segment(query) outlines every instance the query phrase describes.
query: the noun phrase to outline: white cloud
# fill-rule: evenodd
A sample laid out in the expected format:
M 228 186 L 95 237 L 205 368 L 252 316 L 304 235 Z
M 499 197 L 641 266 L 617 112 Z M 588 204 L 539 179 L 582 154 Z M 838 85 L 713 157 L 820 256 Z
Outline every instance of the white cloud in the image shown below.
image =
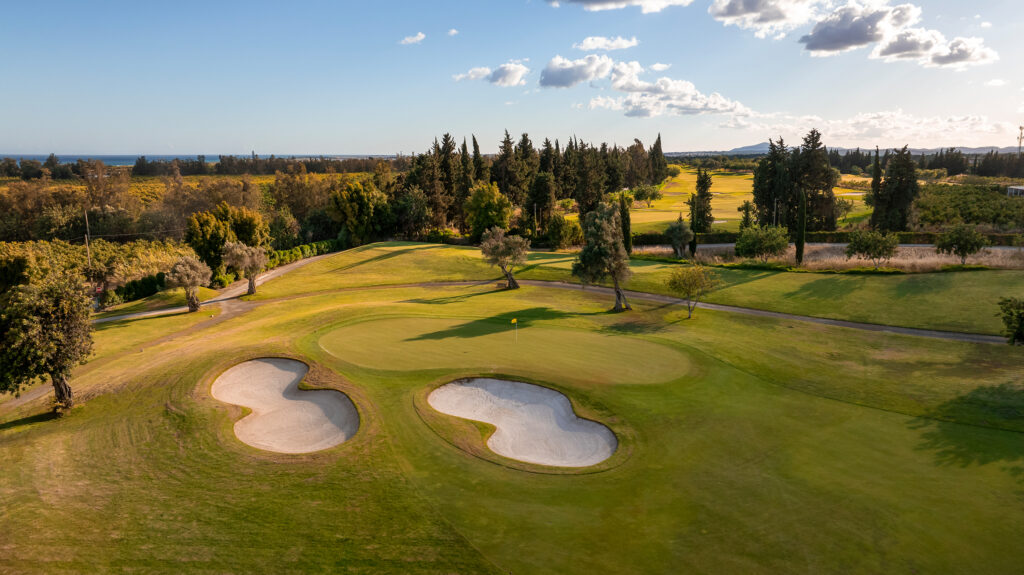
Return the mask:
M 957 37 L 946 45 L 940 47 L 932 53 L 926 64 L 931 67 L 948 67 L 956 69 L 963 69 L 970 66 L 985 64 L 989 64 L 998 60 L 999 56 L 995 51 L 985 46 L 983 40 L 979 38 L 965 38 Z
M 920 7 L 910 4 L 891 6 L 877 1 L 864 4 L 851 0 L 848 4 L 839 8 L 815 24 L 811 31 L 798 40 L 814 55 L 826 56 L 854 49 L 878 42 L 897 31 L 920 21 L 922 11 Z
M 642 13 L 654 13 L 659 12 L 668 7 L 673 6 L 687 6 L 691 4 L 693 0 L 561 0 L 568 4 L 573 4 L 582 6 L 586 11 L 597 11 L 619 9 L 634 6 L 641 8 Z M 547 0 L 553 6 L 558 7 L 561 2 L 556 0 Z
M 523 64 L 521 60 L 511 60 L 493 70 L 488 67 L 475 67 L 463 73 L 453 75 L 454 81 L 471 80 L 485 80 L 492 84 L 503 87 L 512 87 L 525 85 L 525 77 L 530 71 L 528 67 Z
M 401 40 L 399 44 L 406 45 L 418 44 L 426 38 L 426 34 L 419 32 L 415 35 L 406 37 Z
M 998 78 L 987 81 L 984 85 L 988 87 L 1002 87 L 1007 85 L 1007 83 L 1004 79 Z
M 668 70 L 673 65 L 669 64 L 660 63 L 656 63 L 650 66 L 651 69 L 657 72 L 662 72 Z
M 713 17 L 727 25 L 734 25 L 743 29 L 754 30 L 757 38 L 764 38 L 770 35 L 780 39 L 786 32 L 811 21 L 819 16 L 819 8 L 828 4 L 828 0 L 715 0 L 707 10 Z
M 980 27 L 984 29 L 990 28 L 993 26 L 991 22 L 985 21 L 980 24 Z
M 452 28 L 448 30 L 447 35 L 450 36 L 455 36 L 459 34 L 458 30 L 454 28 Z
M 489 67 L 475 67 L 464 73 L 457 74 L 453 75 L 453 79 L 457 81 L 461 81 L 465 79 L 474 80 L 482 79 L 487 77 L 493 72 Z
M 693 115 L 711 113 L 742 115 L 750 114 L 750 110 L 739 103 L 728 99 L 717 93 L 705 94 L 699 91 L 691 82 L 663 77 L 653 82 L 643 81 L 639 76 L 645 71 L 638 62 L 619 62 L 613 67 L 611 88 L 626 95 L 617 97 L 599 96 L 592 98 L 589 105 L 591 109 L 602 108 L 624 111 L 626 116 L 637 117 L 652 117 L 664 115 Z
M 583 82 L 591 81 L 607 77 L 613 66 L 613 61 L 606 55 L 599 56 L 591 54 L 583 58 L 575 60 L 570 60 L 557 55 L 553 58 L 541 72 L 540 83 L 542 87 L 568 88 Z
M 905 28 L 886 38 L 881 42 L 877 44 L 871 55 L 872 58 L 880 58 L 889 61 L 926 58 L 939 47 L 945 44 L 945 37 L 937 31 L 920 28 Z
M 573 48 L 585 51 L 606 51 L 626 49 L 637 46 L 639 43 L 635 36 L 629 39 L 619 36 L 612 38 L 600 36 L 591 36 L 586 38 L 581 42 L 573 44 Z

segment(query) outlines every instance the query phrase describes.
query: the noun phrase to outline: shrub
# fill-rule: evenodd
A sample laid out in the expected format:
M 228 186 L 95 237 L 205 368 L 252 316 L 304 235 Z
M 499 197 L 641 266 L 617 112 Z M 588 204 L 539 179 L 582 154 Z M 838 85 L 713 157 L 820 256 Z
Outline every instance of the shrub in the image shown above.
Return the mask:
M 578 222 L 565 219 L 561 214 L 553 214 L 549 220 L 546 233 L 548 242 L 553 249 L 563 249 L 572 246 L 583 244 L 583 234 Z
M 220 289 L 224 288 L 230 285 L 234 282 L 236 278 L 235 274 L 229 272 L 225 272 L 215 276 L 211 283 L 215 288 Z
M 1000 312 L 1004 325 L 1004 333 L 1010 345 L 1024 345 L 1024 299 L 1018 298 L 1004 298 L 999 301 Z
M 940 236 L 935 243 L 937 252 L 941 254 L 953 254 L 961 259 L 961 265 L 965 264 L 968 257 L 977 253 L 989 244 L 988 239 L 973 226 L 966 224 L 958 224 L 953 226 Z
M 893 233 L 886 234 L 876 231 L 855 231 L 850 234 L 849 242 L 845 251 L 847 259 L 854 257 L 871 261 L 875 269 L 879 268 L 882 262 L 887 262 L 895 256 L 900 237 Z
M 736 241 L 735 246 L 735 252 L 737 256 L 746 258 L 759 259 L 762 263 L 766 263 L 770 257 L 783 255 L 787 250 L 789 243 L 788 232 L 786 228 L 776 227 L 751 227 L 742 231 Z

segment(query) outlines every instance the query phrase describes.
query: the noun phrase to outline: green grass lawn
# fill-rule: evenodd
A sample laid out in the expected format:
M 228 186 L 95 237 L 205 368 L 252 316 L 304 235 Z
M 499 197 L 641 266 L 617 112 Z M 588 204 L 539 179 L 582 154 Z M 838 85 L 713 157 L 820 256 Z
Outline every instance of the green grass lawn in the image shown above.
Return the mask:
M 895 275 L 828 274 L 727 269 L 718 269 L 722 287 L 707 297 L 710 302 L 811 316 L 917 328 L 996 334 L 1001 331 L 1001 322 L 996 316 L 998 299 L 1012 295 L 1024 296 L 1024 271 L 982 271 Z M 477 248 L 393 242 L 360 247 L 313 263 L 260 287 L 256 300 L 290 295 L 343 288 L 435 281 L 486 280 L 500 275 L 483 262 Z M 516 276 L 525 279 L 575 281 L 570 272 L 574 254 L 535 252 Z M 630 289 L 653 293 L 669 294 L 665 281 L 675 264 L 632 260 L 633 277 L 625 286 Z
M 678 307 L 639 304 L 633 313 L 610 314 L 608 298 L 589 292 L 530 287 L 509 293 L 488 284 L 438 288 L 387 287 L 337 291 L 336 287 L 443 279 L 480 269 L 470 251 L 419 245 L 387 245 L 338 254 L 266 283 L 250 309 L 206 324 L 168 325 L 178 317 L 134 320 L 97 336 L 134 341 L 130 348 L 103 342 L 101 357 L 79 369 L 72 382 L 84 403 L 63 420 L 46 419 L 40 402 L 0 417 L 0 571 L 53 573 L 91 571 L 197 572 L 544 573 L 1014 572 L 1023 558 L 1024 511 L 1017 505 L 1024 479 L 1023 350 L 880 334 L 700 310 L 692 321 Z M 433 385 L 462 376 L 498 374 L 554 386 L 571 398 L 582 414 L 609 425 L 622 441 L 619 463 L 596 473 L 551 474 L 510 468 L 449 441 L 448 430 L 465 429 L 466 422 L 434 414 L 428 427 L 417 398 Z M 301 358 L 335 374 L 322 384 L 346 390 L 360 409 L 361 429 L 351 441 L 320 453 L 298 456 L 275 455 L 249 447 L 235 439 L 230 429 L 240 410 L 211 399 L 208 386 L 221 370 L 251 357 L 282 354 Z M 297 281 L 308 288 L 305 297 L 287 293 Z M 509 319 L 518 318 L 518 343 Z

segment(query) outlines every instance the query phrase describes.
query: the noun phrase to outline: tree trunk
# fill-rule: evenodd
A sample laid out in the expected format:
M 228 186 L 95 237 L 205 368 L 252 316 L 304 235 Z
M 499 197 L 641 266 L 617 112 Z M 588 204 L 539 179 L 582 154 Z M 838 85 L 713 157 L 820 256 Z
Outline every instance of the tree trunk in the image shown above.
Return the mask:
M 57 407 L 62 410 L 70 410 L 73 406 L 74 402 L 73 393 L 65 374 L 51 373 L 50 375 L 55 394 L 55 402 Z
M 200 303 L 198 295 L 198 289 L 195 287 L 186 287 L 186 295 L 189 312 L 197 312 L 200 308 Z
M 248 295 L 252 295 L 256 293 L 256 285 L 257 273 L 255 272 L 251 273 L 247 272 L 248 284 Z
M 505 266 L 499 266 L 507 281 L 506 289 L 519 289 L 520 287 L 518 283 L 513 276 L 509 269 Z
M 696 302 L 695 302 L 691 300 L 687 300 L 688 318 L 686 319 L 691 319 L 692 317 L 692 313 L 693 311 L 696 306 Z
M 616 297 L 613 311 L 618 312 L 632 309 L 626 298 L 624 293 L 619 284 L 618 278 L 613 275 L 613 279 L 615 295 Z

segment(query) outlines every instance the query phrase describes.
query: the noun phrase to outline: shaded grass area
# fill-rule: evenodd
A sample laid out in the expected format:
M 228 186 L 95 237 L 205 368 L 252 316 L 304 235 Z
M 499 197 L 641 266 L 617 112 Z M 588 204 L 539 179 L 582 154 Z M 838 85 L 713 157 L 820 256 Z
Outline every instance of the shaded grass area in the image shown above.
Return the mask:
M 608 301 L 593 294 L 541 288 L 499 292 L 488 285 L 444 288 L 391 288 L 327 293 L 266 303 L 244 314 L 85 370 L 73 382 L 82 393 L 102 392 L 63 420 L 11 421 L 0 411 L 1 571 L 292 571 L 572 573 L 879 572 L 897 565 L 908 571 L 1010 572 L 1024 559 L 1017 541 L 1024 526 L 1024 511 L 1012 504 L 1023 486 L 1019 369 L 1024 351 L 860 332 L 701 310 L 689 321 L 676 308 L 639 304 L 633 314 L 607 314 Z M 518 376 L 563 390 L 588 413 L 612 417 L 631 432 L 631 457 L 613 469 L 590 475 L 552 476 L 509 469 L 465 452 L 432 432 L 417 415 L 413 399 L 426 385 L 488 371 Z M 208 385 L 219 371 L 255 354 L 295 354 L 333 370 L 350 386 L 364 425 L 353 441 L 315 455 L 282 457 L 249 448 L 231 436 L 232 409 L 209 398 Z M 506 322 L 519 317 L 518 344 Z
M 709 302 L 810 316 L 916 328 L 994 334 L 1002 331 L 996 303 L 1001 297 L 1024 294 L 1024 272 L 1013 270 L 932 273 L 888 276 L 870 275 L 829 275 L 746 269 L 718 269 L 722 287 L 707 296 Z M 264 284 L 254 299 L 264 299 L 343 288 L 406 283 L 476 280 L 485 281 L 499 274 L 485 264 L 476 248 L 397 242 L 368 245 L 326 258 Z M 570 273 L 574 254 L 534 252 L 516 276 L 524 279 L 576 282 Z M 665 282 L 673 267 L 681 264 L 634 259 L 631 264 L 634 275 L 625 287 L 632 290 L 670 295 Z

